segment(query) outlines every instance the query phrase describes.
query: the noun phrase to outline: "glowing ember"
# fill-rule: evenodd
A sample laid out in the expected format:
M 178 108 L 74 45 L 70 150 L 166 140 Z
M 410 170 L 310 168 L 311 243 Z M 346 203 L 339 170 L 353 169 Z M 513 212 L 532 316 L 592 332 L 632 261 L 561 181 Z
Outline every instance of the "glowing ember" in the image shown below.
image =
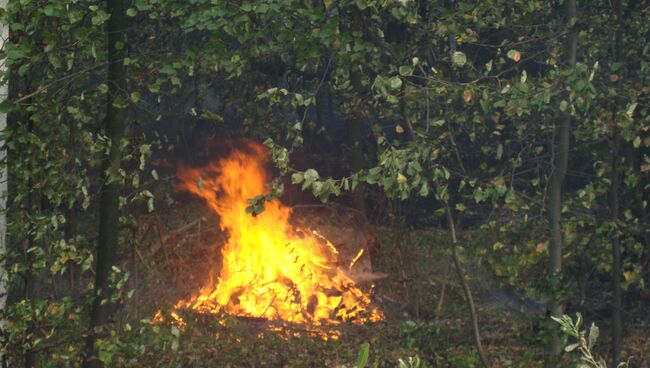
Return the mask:
M 205 200 L 209 207 L 220 216 L 221 227 L 228 232 L 229 238 L 222 251 L 223 263 L 217 280 L 210 279 L 197 295 L 179 302 L 175 308 L 191 309 L 205 313 L 225 312 L 232 315 L 259 318 L 320 326 L 327 324 L 338 324 L 344 321 L 359 323 L 383 319 L 381 311 L 371 305 L 370 297 L 357 287 L 346 271 L 362 256 L 362 250 L 350 264 L 340 264 L 337 249 L 325 238 L 314 230 L 297 228 L 290 224 L 291 209 L 277 201 L 267 202 L 263 213 L 255 217 L 245 212 L 247 200 L 265 192 L 265 184 L 268 179 L 264 167 L 266 152 L 262 146 L 250 143 L 246 150 L 236 150 L 228 157 L 202 168 L 180 167 L 178 175 L 181 181 L 179 189 L 188 191 Z

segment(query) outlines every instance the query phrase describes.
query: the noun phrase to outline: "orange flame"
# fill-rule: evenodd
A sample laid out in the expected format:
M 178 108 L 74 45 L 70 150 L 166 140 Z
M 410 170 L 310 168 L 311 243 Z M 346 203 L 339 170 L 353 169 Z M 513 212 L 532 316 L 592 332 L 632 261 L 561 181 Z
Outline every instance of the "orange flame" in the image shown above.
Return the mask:
M 290 224 L 291 209 L 276 200 L 266 203 L 264 212 L 254 217 L 246 212 L 247 200 L 265 192 L 265 183 L 269 180 L 264 168 L 266 149 L 258 144 L 249 144 L 246 150 L 235 150 L 227 157 L 202 168 L 180 167 L 178 175 L 181 181 L 179 189 L 188 191 L 201 198 L 220 216 L 221 227 L 228 232 L 229 238 L 222 250 L 223 263 L 217 281 L 210 279 L 195 296 L 178 302 L 175 308 L 187 308 L 206 313 L 217 313 L 223 311 L 231 315 L 260 318 L 321 326 L 325 324 L 338 324 L 345 320 L 357 323 L 382 320 L 383 316 L 380 310 L 372 306 L 369 296 L 356 286 L 354 282 L 346 273 L 347 265 L 339 265 L 337 249 L 328 240 L 314 230 L 297 228 Z

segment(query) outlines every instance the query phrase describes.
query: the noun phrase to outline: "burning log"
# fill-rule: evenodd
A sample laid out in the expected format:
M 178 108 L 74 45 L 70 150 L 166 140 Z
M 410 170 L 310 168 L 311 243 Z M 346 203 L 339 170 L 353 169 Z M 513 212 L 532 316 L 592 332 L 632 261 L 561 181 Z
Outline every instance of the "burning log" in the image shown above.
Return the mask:
M 309 228 L 321 237 L 332 244 L 337 253 L 337 265 L 351 275 L 356 274 L 364 275 L 373 272 L 370 256 L 372 250 L 375 246 L 374 237 L 370 230 L 366 219 L 356 210 L 342 206 L 324 205 L 307 205 L 303 206 L 294 206 L 291 220 L 296 226 Z M 376 281 L 383 277 L 375 277 Z M 361 281 L 364 276 L 358 277 Z
M 309 298 L 306 309 L 308 314 L 311 316 L 313 316 L 316 308 L 318 304 L 318 299 L 315 295 L 311 295 Z

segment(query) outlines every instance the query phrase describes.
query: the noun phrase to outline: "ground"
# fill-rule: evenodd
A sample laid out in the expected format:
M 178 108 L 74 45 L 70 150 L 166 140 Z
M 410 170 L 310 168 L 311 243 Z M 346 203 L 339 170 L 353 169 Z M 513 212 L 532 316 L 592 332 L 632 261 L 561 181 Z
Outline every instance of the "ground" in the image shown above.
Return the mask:
M 372 293 L 374 302 L 382 308 L 386 317 L 384 321 L 362 325 L 343 324 L 335 328 L 341 334 L 337 340 L 325 340 L 313 336 L 300 326 L 283 327 L 264 321 L 226 316 L 208 316 L 179 311 L 186 325 L 180 326 L 167 322 L 150 324 L 153 334 L 137 336 L 142 346 L 136 358 L 123 357 L 125 364 L 148 366 L 221 367 L 355 367 L 359 350 L 364 343 L 370 344 L 369 367 L 396 367 L 399 359 L 418 356 L 432 367 L 479 367 L 480 363 L 472 342 L 468 311 L 448 254 L 448 240 L 444 229 L 406 229 L 398 227 L 371 227 L 378 243 L 373 247 L 372 258 L 374 271 L 389 275 L 375 283 Z M 137 231 L 138 249 L 126 266 L 132 269 L 131 283 L 136 289 L 134 297 L 125 307 L 128 317 L 136 320 L 151 318 L 158 310 L 168 313 L 175 302 L 200 286 L 210 274 L 210 270 L 219 259 L 216 244 L 223 243 L 225 236 L 219 229 L 218 220 L 198 202 L 190 201 L 176 205 L 173 211 L 162 211 L 141 220 L 147 224 Z M 542 340 L 545 316 L 537 314 L 536 305 L 515 289 L 502 287 L 493 272 L 487 272 L 487 264 L 469 256 L 475 244 L 470 240 L 475 234 L 468 233 L 462 238 L 466 241 L 464 263 L 476 298 L 483 342 L 493 367 L 543 367 L 544 347 Z M 625 356 L 632 357 L 632 367 L 645 367 L 650 365 L 648 358 L 650 326 L 639 323 L 628 328 L 625 341 Z M 587 318 L 596 317 L 596 323 L 603 325 L 602 340 L 596 350 L 606 356 L 608 346 L 606 316 L 599 316 L 587 308 L 583 312 Z M 565 361 L 569 367 L 571 360 L 568 356 Z

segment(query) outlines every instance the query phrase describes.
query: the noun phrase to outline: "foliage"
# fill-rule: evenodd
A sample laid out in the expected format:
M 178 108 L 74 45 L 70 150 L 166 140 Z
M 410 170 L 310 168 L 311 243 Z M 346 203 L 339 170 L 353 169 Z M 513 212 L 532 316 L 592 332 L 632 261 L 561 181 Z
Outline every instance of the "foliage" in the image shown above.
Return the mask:
M 416 357 L 409 357 L 405 360 L 401 358 L 398 359 L 398 364 L 399 368 L 424 368 L 425 366 L 421 361 L 419 357 L 415 356 Z M 359 354 L 356 366 L 356 368 L 366 368 L 368 363 L 369 349 L 369 344 L 365 342 L 359 350 Z
M 560 318 L 550 317 L 561 326 L 561 331 L 567 335 L 575 338 L 577 342 L 566 345 L 565 352 L 572 352 L 577 349 L 580 354 L 581 363 L 577 366 L 580 368 L 607 368 L 607 364 L 603 358 L 595 355 L 592 350 L 595 345 L 599 335 L 599 328 L 592 322 L 588 334 L 585 330 L 581 330 L 581 326 L 583 321 L 581 314 L 577 312 L 575 322 L 569 315 L 564 315 Z M 615 367 L 627 367 L 629 364 L 625 362 L 621 362 Z
M 369 352 L 369 345 L 370 344 L 367 343 L 363 344 L 359 351 L 359 353 L 357 361 L 357 368 L 365 368 L 367 364 L 368 360 Z
M 11 97 L 0 108 L 9 113 L 9 127 L 3 133 L 9 156 L 8 253 L 0 255 L 11 283 L 10 303 L 1 317 L 7 321 L 0 355 L 17 366 L 31 353 L 50 365 L 78 365 L 87 323 L 86 308 L 91 296 L 99 192 L 108 180 L 121 183 L 120 258 L 113 275 L 116 305 L 126 303 L 133 294 L 127 281 L 133 277 L 125 258 L 143 246 L 132 236 L 143 214 L 154 213 L 164 202 L 153 190 L 164 180 L 149 159 L 188 149 L 190 158 L 198 157 L 198 142 L 181 143 L 189 130 L 193 137 L 252 138 L 265 142 L 282 179 L 275 179 L 269 192 L 251 199 L 250 213 L 262 211 L 264 202 L 278 197 L 290 182 L 325 202 L 377 187 L 391 204 L 402 200 L 419 223 L 439 224 L 448 204 L 459 222 L 481 229 L 484 242 L 469 255 L 491 266 L 500 281 L 549 300 L 567 299 L 575 285 L 598 278 L 610 282 L 612 239 L 623 244 L 623 289 L 642 290 L 649 280 L 647 195 L 650 171 L 648 112 L 650 46 L 642 43 L 649 31 L 650 8 L 624 0 L 625 18 L 617 20 L 608 1 L 581 4 L 581 15 L 574 25 L 580 34 L 576 68 L 566 68 L 561 59 L 566 31 L 556 4 L 537 0 L 485 1 L 285 1 L 137 0 L 129 2 L 127 44 L 128 92 L 110 103 L 128 111 L 129 136 L 123 142 L 110 142 L 102 125 L 107 97 L 105 24 L 109 17 L 103 1 L 11 1 L 0 19 L 11 28 L 11 36 L 0 55 L 9 69 L 0 79 L 10 85 Z M 548 254 L 545 213 L 546 188 L 553 169 L 551 141 L 559 112 L 571 114 L 573 147 L 562 217 L 568 275 L 557 281 L 540 268 Z M 108 366 L 123 349 L 134 354 L 150 354 L 150 346 L 175 346 L 179 331 L 150 332 L 142 341 L 124 344 L 125 327 L 141 324 L 118 307 L 118 317 L 102 341 L 103 359 Z M 123 146 L 123 168 L 116 177 L 101 172 L 101 159 L 114 143 Z M 318 150 L 318 142 L 335 141 L 321 156 L 338 163 L 335 171 L 315 162 L 299 163 L 301 155 Z M 612 188 L 613 162 L 617 162 L 622 184 L 618 190 L 621 212 L 612 218 L 608 196 Z M 337 119 L 345 126 L 361 125 L 358 142 L 333 128 Z M 615 32 L 621 31 L 620 56 L 615 50 Z M 358 166 L 350 163 L 355 148 L 361 151 Z

